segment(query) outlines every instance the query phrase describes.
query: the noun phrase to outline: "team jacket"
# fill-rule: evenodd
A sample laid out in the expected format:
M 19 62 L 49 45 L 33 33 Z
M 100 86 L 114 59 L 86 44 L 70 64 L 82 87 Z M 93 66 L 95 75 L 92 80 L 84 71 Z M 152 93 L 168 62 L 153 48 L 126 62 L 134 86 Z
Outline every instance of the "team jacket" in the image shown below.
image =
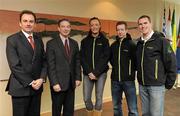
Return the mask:
M 81 59 L 81 64 L 83 68 L 83 72 L 86 76 L 87 75 L 92 72 L 96 77 L 97 77 L 108 70 L 108 63 L 110 52 L 109 44 L 108 39 L 106 39 L 104 35 L 101 32 L 98 37 L 95 38 L 90 35 L 89 35 L 81 41 L 81 47 L 80 51 Z
M 136 46 L 134 42 L 132 40 L 130 35 L 128 34 L 127 33 L 127 37 L 122 40 L 120 38 L 116 37 L 116 41 L 111 45 L 111 53 L 110 62 L 112 66 L 111 80 L 112 79 L 114 81 L 134 81 L 135 79 L 135 65 L 136 51 Z
M 176 78 L 176 61 L 174 52 L 173 52 L 169 42 L 168 41 L 168 40 L 163 37 L 158 32 L 154 32 L 154 33 L 150 39 L 146 42 L 143 42 L 140 38 L 139 41 L 137 44 L 137 53 L 136 51 L 137 59 L 137 67 L 138 73 L 137 77 L 138 77 L 139 84 L 147 86 L 153 86 L 164 85 L 165 83 L 165 87 L 168 89 L 172 88 Z

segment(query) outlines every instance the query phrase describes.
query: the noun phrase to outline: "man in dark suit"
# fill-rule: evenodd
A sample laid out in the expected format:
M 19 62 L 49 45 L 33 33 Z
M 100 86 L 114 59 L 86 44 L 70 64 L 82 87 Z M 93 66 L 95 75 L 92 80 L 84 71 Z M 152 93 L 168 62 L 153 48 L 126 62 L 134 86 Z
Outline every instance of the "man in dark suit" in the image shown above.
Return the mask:
M 47 43 L 47 53 L 48 71 L 48 75 L 50 82 L 51 93 L 52 99 L 52 115 L 55 116 L 60 116 L 62 107 L 63 105 L 63 116 L 73 116 L 74 110 L 74 104 L 75 88 L 80 85 L 81 81 L 80 61 L 78 43 L 74 40 L 70 38 L 69 37 L 69 33 L 70 35 L 71 28 L 69 20 L 65 19 L 63 19 L 58 22 L 58 28 L 59 34 L 55 35 L 54 38 Z
M 10 76 L 6 90 L 12 96 L 13 116 L 40 116 L 40 112 L 41 94 L 43 90 L 42 86 L 44 81 L 47 74 L 47 65 L 46 63 L 44 49 L 42 40 L 36 35 L 33 31 L 35 25 L 36 17 L 34 13 L 31 11 L 25 10 L 20 13 L 20 20 L 19 24 L 21 28 L 21 31 L 16 33 L 12 35 L 7 38 L 7 44 L 6 51 L 7 59 L 11 72 Z

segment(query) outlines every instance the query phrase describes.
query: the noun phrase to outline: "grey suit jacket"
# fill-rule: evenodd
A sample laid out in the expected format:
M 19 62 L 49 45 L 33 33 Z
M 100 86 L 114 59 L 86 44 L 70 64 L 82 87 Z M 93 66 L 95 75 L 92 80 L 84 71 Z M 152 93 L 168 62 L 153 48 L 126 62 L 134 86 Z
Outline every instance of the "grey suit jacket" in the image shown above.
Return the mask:
M 50 85 L 53 86 L 56 84 L 60 84 L 62 91 L 66 91 L 69 87 L 69 84 L 72 84 L 72 87 L 75 88 L 75 82 L 76 80 L 80 80 L 81 81 L 80 61 L 79 50 L 78 43 L 74 40 L 70 38 L 69 38 L 70 56 L 70 60 L 68 60 L 65 53 L 65 49 L 62 41 L 59 35 L 56 35 L 53 40 L 48 41 L 47 46 L 46 53 L 47 53 L 48 71 L 48 77 L 50 81 Z
M 9 91 L 9 94 L 13 96 L 29 96 L 37 93 L 42 92 L 42 87 L 38 90 L 34 90 L 29 84 L 34 80 L 38 79 L 39 78 L 44 78 L 45 80 L 47 73 L 47 66 L 44 49 L 43 44 L 43 43 L 40 37 L 39 37 L 35 34 L 33 34 L 35 45 L 35 49 L 33 50 L 30 44 L 24 34 L 20 31 L 20 32 L 14 34 L 8 37 L 7 40 L 6 51 L 7 59 L 11 72 L 6 91 Z

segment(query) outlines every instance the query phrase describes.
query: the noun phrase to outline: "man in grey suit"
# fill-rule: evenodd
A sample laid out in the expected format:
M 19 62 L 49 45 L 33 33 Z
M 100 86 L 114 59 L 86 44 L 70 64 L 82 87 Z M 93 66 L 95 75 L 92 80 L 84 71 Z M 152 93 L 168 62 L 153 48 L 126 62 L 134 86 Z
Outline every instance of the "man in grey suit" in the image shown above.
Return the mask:
M 20 13 L 20 17 L 19 24 L 21 28 L 21 31 L 16 33 L 12 35 L 7 38 L 7 44 L 6 51 L 7 59 L 11 72 L 10 76 L 6 90 L 12 97 L 13 112 L 13 116 L 40 116 L 40 112 L 41 94 L 43 90 L 42 86 L 44 81 L 47 74 L 47 65 L 46 63 L 44 50 L 43 43 L 41 39 L 37 34 L 33 33 L 33 31 L 36 21 L 36 17 L 34 13 L 31 11 L 25 10 Z
M 60 116 L 62 107 L 63 105 L 63 116 L 73 116 L 74 110 L 74 104 L 75 88 L 80 85 L 81 81 L 80 60 L 78 43 L 74 40 L 69 37 L 70 32 L 71 28 L 69 20 L 65 19 L 59 20 L 58 27 L 59 34 L 55 35 L 54 38 L 47 43 L 47 50 L 48 72 L 48 77 L 50 81 L 50 85 L 52 100 L 52 116 Z

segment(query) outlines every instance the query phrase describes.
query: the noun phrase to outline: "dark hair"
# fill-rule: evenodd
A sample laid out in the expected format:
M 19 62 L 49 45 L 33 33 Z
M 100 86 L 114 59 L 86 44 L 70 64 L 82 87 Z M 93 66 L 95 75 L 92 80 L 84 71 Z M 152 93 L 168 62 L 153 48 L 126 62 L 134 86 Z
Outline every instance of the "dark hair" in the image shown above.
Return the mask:
M 150 23 L 151 23 L 151 19 L 150 16 L 146 15 L 143 15 L 139 17 L 138 20 L 138 24 L 139 22 L 139 20 L 145 18 L 147 18 Z
M 20 13 L 19 18 L 20 23 L 21 22 L 22 16 L 25 14 L 29 14 L 33 16 L 36 23 L 36 17 L 35 13 L 31 12 L 33 11 L 28 10 L 24 10 Z
M 117 26 L 120 25 L 125 25 L 125 29 L 127 29 L 127 23 L 124 21 L 118 21 L 116 24 L 116 28 L 117 30 Z
M 71 23 L 70 22 L 68 19 L 62 18 L 64 19 L 60 19 L 58 22 L 58 27 L 60 27 L 60 23 L 64 21 Z
M 91 19 L 90 17 L 89 24 L 89 26 L 92 20 L 97 20 L 101 26 L 101 23 L 98 17 L 92 17 Z M 92 33 L 91 28 L 88 33 L 88 36 L 92 35 Z M 101 27 L 99 30 L 100 33 L 101 29 Z
M 89 24 L 90 26 L 91 21 L 94 20 L 98 20 L 99 23 L 101 24 L 101 23 L 98 17 L 92 17 L 91 19 L 90 17 Z

